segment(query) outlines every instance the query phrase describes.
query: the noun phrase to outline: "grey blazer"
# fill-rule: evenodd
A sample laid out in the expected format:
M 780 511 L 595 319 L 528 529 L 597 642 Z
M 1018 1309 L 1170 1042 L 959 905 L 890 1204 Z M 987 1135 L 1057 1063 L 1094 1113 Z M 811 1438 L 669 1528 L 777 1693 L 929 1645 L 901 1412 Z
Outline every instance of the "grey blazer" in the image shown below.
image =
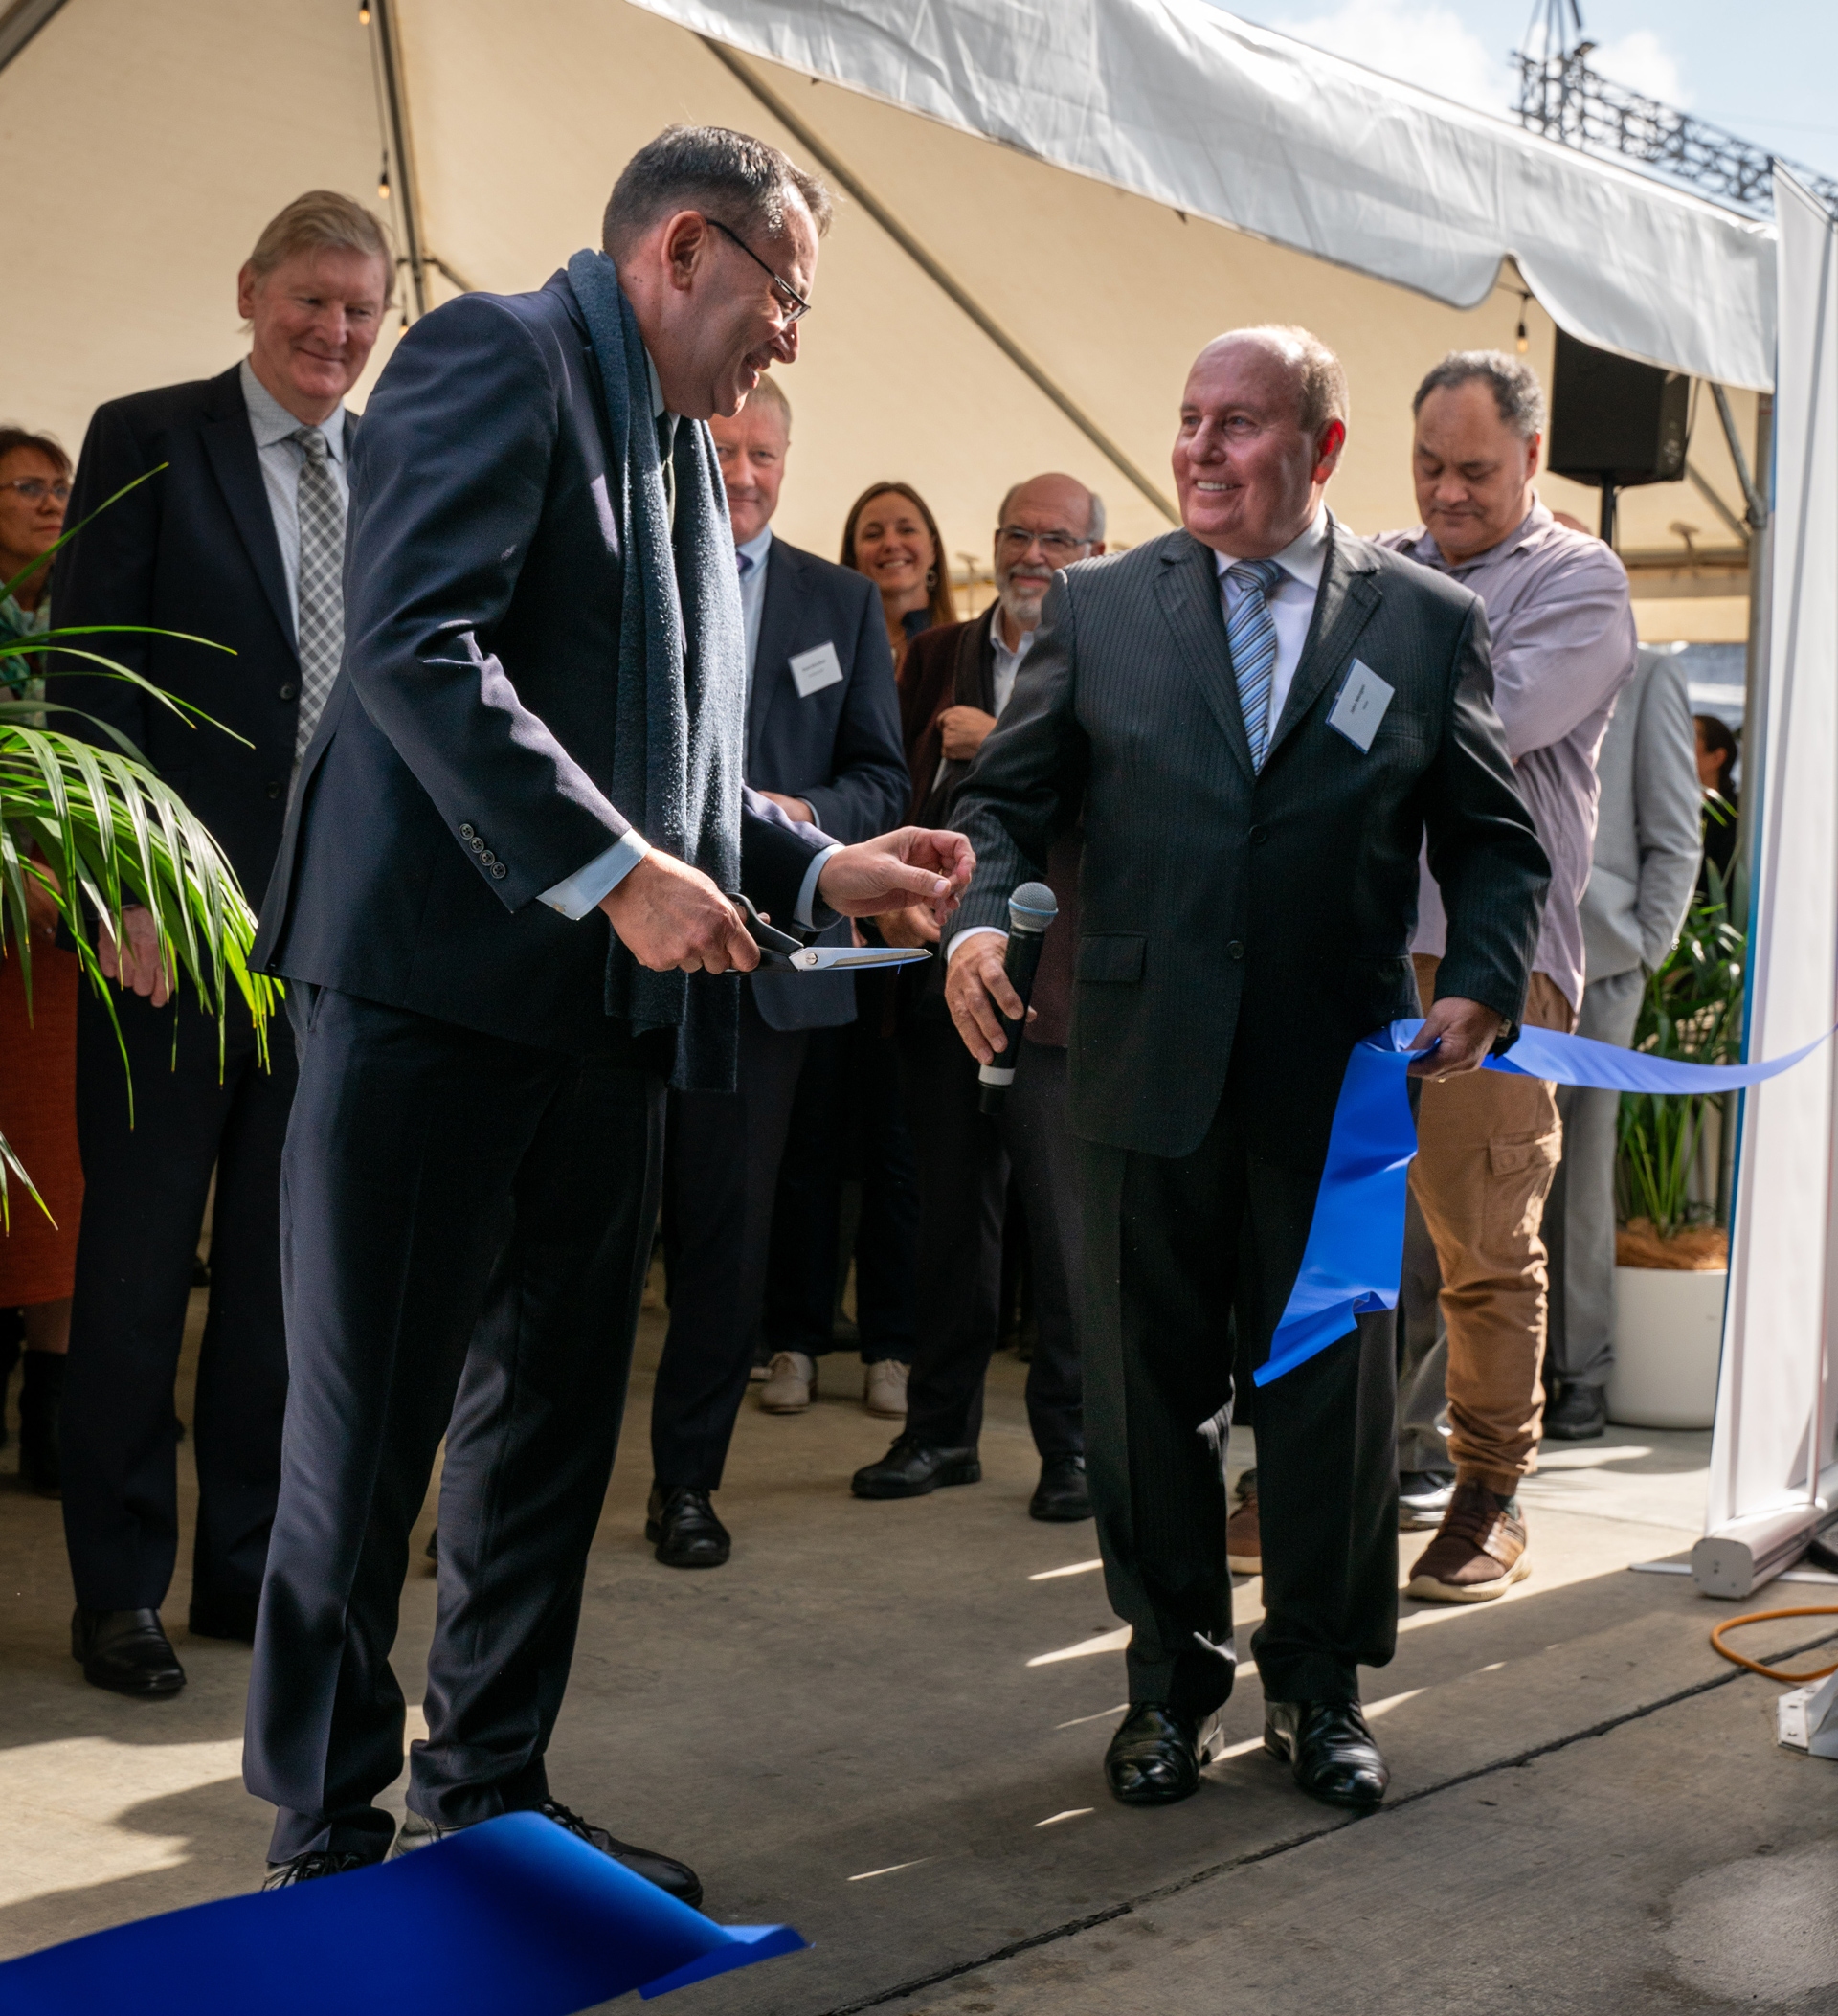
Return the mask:
M 1591 875 L 1580 907 L 1588 983 L 1643 968 L 1654 971 L 1670 952 L 1689 906 L 1702 857 L 1702 795 L 1695 765 L 1695 738 L 1686 677 L 1675 654 L 1642 647 L 1634 675 L 1621 692 L 1598 756 L 1600 800 Z
M 1492 703 L 1484 610 L 1470 592 L 1334 526 L 1310 633 L 1263 772 L 1254 775 L 1225 638 L 1214 553 L 1182 530 L 1058 575 L 1012 700 L 961 789 L 953 809 L 979 860 L 960 922 L 1000 925 L 1009 890 L 1043 871 L 1049 846 L 1083 802 L 1085 841 L 1070 1051 L 1070 1130 L 1083 1140 L 1171 1157 L 1192 1153 L 1207 1133 L 1230 1073 L 1254 1147 L 1296 1178 L 1284 1194 L 1311 1198 L 1347 1055 L 1356 1040 L 1418 1006 L 1409 949 L 1423 837 L 1450 915 L 1438 993 L 1474 997 L 1514 1022 L 1521 1014 L 1549 867 L 1518 791 Z M 1367 753 L 1326 724 L 1356 656 L 1395 689 Z

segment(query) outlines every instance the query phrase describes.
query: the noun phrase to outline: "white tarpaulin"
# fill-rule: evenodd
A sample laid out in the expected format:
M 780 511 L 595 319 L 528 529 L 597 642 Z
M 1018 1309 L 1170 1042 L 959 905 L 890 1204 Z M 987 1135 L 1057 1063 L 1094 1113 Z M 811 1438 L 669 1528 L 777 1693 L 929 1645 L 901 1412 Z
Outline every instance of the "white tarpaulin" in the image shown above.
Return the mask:
M 1780 262 L 1780 338 L 1770 644 L 1761 719 L 1750 725 L 1751 751 L 1761 737 L 1743 810 L 1753 824 L 1754 888 L 1748 1056 L 1781 1056 L 1838 1022 L 1838 222 L 1784 174 L 1776 173 Z M 1832 1462 L 1838 1314 L 1833 1308 L 1833 1159 L 1838 1151 L 1838 1060 L 1828 1044 L 1789 1074 L 1746 1092 L 1708 1524 L 1712 1529 L 1814 1499 Z
M 1508 254 L 1558 325 L 1594 344 L 1700 376 L 1761 391 L 1773 382 L 1773 244 L 1767 226 L 1227 15 L 1200 0 L 638 0 L 658 13 L 730 45 L 998 141 L 1048 163 L 1467 308 L 1483 301 Z

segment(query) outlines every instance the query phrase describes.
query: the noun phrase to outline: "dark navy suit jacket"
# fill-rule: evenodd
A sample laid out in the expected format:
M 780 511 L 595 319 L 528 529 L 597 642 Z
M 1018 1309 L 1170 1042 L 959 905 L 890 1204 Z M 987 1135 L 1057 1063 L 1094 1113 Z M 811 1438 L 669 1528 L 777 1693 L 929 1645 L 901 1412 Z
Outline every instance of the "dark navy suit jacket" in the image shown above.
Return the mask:
M 222 727 L 193 726 L 125 683 L 99 676 L 57 678 L 51 696 L 111 724 L 130 739 L 213 833 L 232 862 L 252 905 L 260 902 L 280 844 L 298 718 L 299 665 L 281 557 L 236 368 L 216 377 L 142 392 L 100 406 L 90 425 L 75 479 L 67 522 L 75 526 L 135 479 L 157 470 L 75 537 L 56 562 L 54 603 L 58 627 L 134 623 L 210 640 L 199 644 L 176 637 L 118 635 L 89 638 L 87 646 L 202 709 Z M 54 725 L 81 733 L 73 716 L 53 716 Z M 52 666 L 76 671 L 80 661 L 66 658 Z
M 535 294 L 461 296 L 416 323 L 398 346 L 370 400 L 351 463 L 344 669 L 303 762 L 255 953 L 266 970 L 526 1043 L 581 1054 L 619 1052 L 631 1033 L 603 1010 L 609 927 L 599 911 L 572 922 L 538 900 L 630 830 L 610 797 L 624 566 L 608 487 L 617 482 L 598 371 L 573 294 L 560 273 Z M 811 858 L 830 840 L 750 793 L 742 818 L 742 885 L 761 909 L 790 917 Z
M 908 789 L 893 665 L 878 594 L 866 577 L 773 538 L 768 549 L 764 602 L 751 694 L 747 778 L 754 788 L 802 798 L 811 805 L 818 827 L 844 843 L 863 840 L 902 824 Z M 756 975 L 750 983 L 762 1019 L 784 1031 L 837 1026 L 855 1019 L 852 974 Z M 842 679 L 801 697 L 791 660 L 828 643 L 834 647 Z M 848 943 L 848 926 L 843 923 L 819 942 Z

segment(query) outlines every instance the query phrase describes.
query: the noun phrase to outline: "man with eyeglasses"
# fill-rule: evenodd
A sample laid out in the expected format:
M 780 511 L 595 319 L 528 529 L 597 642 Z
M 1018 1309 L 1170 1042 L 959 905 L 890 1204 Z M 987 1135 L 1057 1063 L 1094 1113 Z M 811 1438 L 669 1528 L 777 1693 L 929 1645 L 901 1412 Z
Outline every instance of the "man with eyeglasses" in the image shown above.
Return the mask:
M 918 1164 L 922 1251 L 952 1256 L 951 1265 L 921 1269 L 906 1428 L 884 1458 L 855 1473 L 851 1489 L 862 1498 L 908 1498 L 980 1479 L 978 1449 L 984 1378 L 999 1332 L 1003 1223 L 1011 1172 L 1023 1208 L 1038 1333 L 1029 1368 L 1026 1407 L 1042 1471 L 1028 1509 L 1038 1520 L 1075 1521 L 1091 1516 L 1086 1479 L 1077 1304 L 1079 1231 L 1065 1105 L 1072 947 L 1077 943 L 1080 835 L 1075 824 L 1052 848 L 1045 876 L 1060 904 L 1059 919 L 1047 934 L 1032 998 L 1036 1011 L 999 1117 L 979 1112 L 976 1063 L 955 1032 L 944 1000 L 945 961 L 920 968 L 903 1003 L 899 1042 L 902 1077 Z M 1013 696 L 1058 571 L 1105 551 L 1103 501 L 1072 477 L 1048 473 L 1017 485 L 1002 502 L 994 543 L 997 599 L 975 621 L 926 631 L 912 640 L 902 675 L 902 710 L 913 787 L 912 817 L 943 826 L 958 786 Z M 894 942 L 935 944 L 940 934 L 927 912 L 913 908 L 881 926 Z
M 738 893 L 786 930 L 924 901 L 948 915 L 972 865 L 960 837 L 905 830 L 848 846 L 745 786 L 745 613 L 710 417 L 740 413 L 770 365 L 790 365 L 830 202 L 778 149 L 728 129 L 672 127 L 638 152 L 612 191 L 598 250 L 581 250 L 537 292 L 454 299 L 407 331 L 370 397 L 353 459 L 346 664 L 302 771 L 252 962 L 287 979 L 302 1062 L 282 1193 L 289 1385 L 280 1491 L 250 1677 L 244 1782 L 278 1808 L 266 1887 L 329 1878 L 511 1811 L 536 1811 L 692 1906 L 702 1886 L 684 1863 L 625 1843 L 551 1796 L 546 1754 L 567 1687 L 589 1560 L 614 1457 L 658 1205 L 666 1088 L 718 1091 L 734 1084 L 740 990 L 725 976 L 761 963 Z M 389 1666 L 410 1539 L 442 1439 L 437 1617 L 401 1831 L 377 1799 L 403 1769 L 404 1691 Z

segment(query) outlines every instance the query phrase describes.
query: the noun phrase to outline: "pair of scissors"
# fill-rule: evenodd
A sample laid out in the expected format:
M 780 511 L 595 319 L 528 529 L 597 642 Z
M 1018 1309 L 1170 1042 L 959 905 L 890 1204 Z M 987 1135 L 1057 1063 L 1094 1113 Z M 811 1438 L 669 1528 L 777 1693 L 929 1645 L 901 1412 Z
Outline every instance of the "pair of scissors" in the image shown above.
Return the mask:
M 811 973 L 893 967 L 929 959 L 931 952 L 922 948 L 812 946 L 764 921 L 745 893 L 730 893 L 729 898 L 742 912 L 749 933 L 761 950 L 759 971 Z

